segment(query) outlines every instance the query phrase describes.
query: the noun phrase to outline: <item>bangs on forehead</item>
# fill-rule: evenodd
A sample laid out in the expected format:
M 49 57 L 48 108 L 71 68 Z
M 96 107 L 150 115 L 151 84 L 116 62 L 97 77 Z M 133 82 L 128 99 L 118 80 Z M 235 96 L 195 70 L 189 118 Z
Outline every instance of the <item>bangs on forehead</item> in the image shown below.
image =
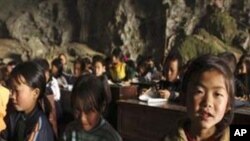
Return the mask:
M 26 84 L 27 86 L 27 83 L 25 79 L 21 74 L 19 74 L 11 76 L 10 81 L 11 79 L 11 84 L 13 85 L 15 83 L 20 85 L 21 84 Z
M 73 100 L 73 108 L 87 113 L 91 111 L 95 111 L 98 110 L 97 106 L 97 102 L 96 101 L 93 94 L 89 94 L 91 95 L 83 95 L 85 96 L 76 95 L 76 96 Z

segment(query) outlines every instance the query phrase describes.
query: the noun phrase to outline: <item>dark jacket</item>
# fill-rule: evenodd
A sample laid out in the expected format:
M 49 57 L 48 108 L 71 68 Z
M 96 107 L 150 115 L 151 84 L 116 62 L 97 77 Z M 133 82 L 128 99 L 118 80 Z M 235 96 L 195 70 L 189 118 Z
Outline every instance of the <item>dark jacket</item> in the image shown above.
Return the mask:
M 7 128 L 1 132 L 0 137 L 1 135 L 1 138 L 7 141 L 16 141 L 21 140 L 17 138 L 18 134 L 17 132 L 18 128 L 20 122 L 18 121 L 23 120 L 24 122 L 24 141 L 54 141 L 54 136 L 53 131 L 50 124 L 49 123 L 47 118 L 40 108 L 36 107 L 29 115 L 24 115 L 24 113 L 15 111 L 7 116 L 6 118 L 7 122 Z

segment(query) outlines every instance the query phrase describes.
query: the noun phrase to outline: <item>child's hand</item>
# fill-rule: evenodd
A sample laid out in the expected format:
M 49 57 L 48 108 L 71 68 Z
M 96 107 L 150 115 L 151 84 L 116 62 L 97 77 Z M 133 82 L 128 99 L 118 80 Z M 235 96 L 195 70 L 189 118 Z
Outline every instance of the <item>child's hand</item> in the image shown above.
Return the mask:
M 160 97 L 163 98 L 168 99 L 170 96 L 170 91 L 168 90 L 159 90 Z

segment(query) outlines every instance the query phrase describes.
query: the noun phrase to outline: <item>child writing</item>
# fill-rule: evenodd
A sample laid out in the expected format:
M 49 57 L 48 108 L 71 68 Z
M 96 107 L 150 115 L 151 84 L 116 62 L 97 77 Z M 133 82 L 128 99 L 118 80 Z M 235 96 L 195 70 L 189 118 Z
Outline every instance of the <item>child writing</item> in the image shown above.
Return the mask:
M 194 60 L 190 65 L 188 69 L 183 78 L 182 95 L 185 101 L 187 108 L 188 119 L 183 122 L 179 127 L 174 134 L 168 135 L 165 139 L 165 141 L 174 141 L 178 140 L 189 141 L 202 141 L 206 140 L 221 141 L 229 141 L 229 125 L 233 119 L 234 89 L 234 78 L 232 72 L 229 67 L 224 61 L 217 57 L 209 55 L 205 55 Z
M 181 82 L 179 77 L 180 77 L 182 65 L 182 58 L 180 54 L 176 51 L 171 51 L 166 59 L 166 62 L 164 66 L 163 74 L 165 78 L 165 80 L 161 80 L 160 83 L 160 88 L 159 93 L 161 97 L 174 101 L 177 101 L 177 99 L 179 96 L 180 86 Z
M 69 124 L 66 129 L 61 140 L 66 141 L 73 141 L 71 140 L 80 141 L 100 141 L 98 140 L 107 141 L 120 141 L 122 140 L 120 136 L 102 116 L 102 113 L 105 107 L 106 103 L 106 97 L 103 83 L 100 79 L 93 75 L 84 75 L 79 78 L 74 85 L 71 97 L 72 106 L 75 113 L 76 120 Z
M 52 129 L 49 123 L 47 118 L 38 102 L 44 98 L 44 94 L 46 83 L 44 74 L 42 70 L 38 65 L 33 62 L 25 62 L 17 65 L 11 73 L 10 76 L 11 101 L 15 109 L 12 113 L 8 113 L 7 120 L 7 124 L 6 122 L 7 128 L 1 132 L 1 138 L 8 141 L 54 141 L 54 137 Z

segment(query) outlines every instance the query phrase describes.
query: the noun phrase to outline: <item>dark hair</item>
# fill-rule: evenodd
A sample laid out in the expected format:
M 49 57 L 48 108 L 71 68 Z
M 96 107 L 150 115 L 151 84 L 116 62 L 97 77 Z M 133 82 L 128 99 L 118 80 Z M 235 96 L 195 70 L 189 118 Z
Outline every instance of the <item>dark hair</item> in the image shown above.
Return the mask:
M 60 77 L 63 73 L 63 66 L 62 62 L 60 58 L 58 58 L 54 59 L 51 63 L 53 65 L 58 69 L 58 72 L 57 76 L 54 77 Z
M 50 69 L 49 63 L 46 59 L 40 58 L 35 58 L 33 61 L 37 64 L 45 71 L 49 71 Z
M 91 64 L 91 62 L 90 58 L 86 57 L 82 59 L 86 65 Z
M 103 83 L 99 78 L 94 75 L 90 74 L 91 75 L 86 75 L 82 76 L 78 79 L 74 85 L 71 97 L 72 105 L 73 109 L 83 111 L 87 113 L 91 111 L 95 110 L 100 113 L 101 113 L 104 111 L 106 104 L 106 96 L 104 87 Z
M 219 57 L 223 59 L 227 62 L 228 62 L 228 64 L 232 72 L 234 73 L 235 69 L 236 69 L 237 61 L 237 60 L 234 54 L 230 52 L 225 52 L 218 54 L 218 58 Z
M 230 68 L 224 60 L 218 57 L 210 55 L 204 55 L 197 58 L 193 61 L 192 61 L 185 74 L 184 75 L 181 91 L 182 95 L 182 100 L 184 100 L 186 104 L 187 100 L 187 95 L 188 84 L 193 81 L 194 77 L 198 78 L 203 73 L 207 71 L 214 70 L 218 71 L 219 72 L 224 76 L 226 85 L 226 88 L 229 95 L 228 104 L 227 106 L 230 108 L 225 114 L 222 120 L 216 125 L 217 129 L 216 134 L 217 132 L 216 137 L 220 137 L 223 130 L 231 123 L 233 119 L 234 107 L 234 94 L 235 90 L 234 81 L 234 76 Z
M 33 89 L 38 88 L 40 91 L 37 101 L 39 108 L 43 110 L 47 116 L 48 116 L 51 110 L 51 105 L 50 105 L 48 100 L 45 96 L 46 81 L 44 73 L 42 68 L 34 62 L 30 61 L 29 61 L 17 65 L 13 70 L 10 75 L 10 82 L 16 81 L 19 84 L 24 83 Z M 25 79 L 23 83 L 23 80 L 21 78 L 22 77 Z
M 15 61 L 10 61 L 10 62 L 6 64 L 9 66 L 13 66 L 17 65 L 17 62 Z
M 244 64 L 245 63 L 246 64 L 247 74 L 250 74 L 250 54 L 243 54 L 240 58 L 238 64 L 237 65 L 237 69 L 239 69 L 240 65 Z
M 168 69 L 169 65 L 168 63 L 172 61 L 173 61 L 177 60 L 178 64 L 178 73 L 180 73 L 182 68 L 182 64 L 183 60 L 182 62 L 182 57 L 178 51 L 174 50 L 170 51 L 170 52 L 166 58 L 164 65 L 164 66 L 163 74 L 166 74 L 166 70 Z
M 100 55 L 95 55 L 94 57 L 93 55 L 92 63 L 93 61 L 93 66 L 96 62 L 100 62 L 103 66 L 106 66 L 105 59 Z
M 121 49 L 119 48 L 115 48 L 112 52 L 112 56 L 113 56 L 120 59 L 122 61 L 123 61 L 123 57 L 124 57 Z
M 82 73 L 86 68 L 86 64 L 85 61 L 81 58 L 80 57 L 78 58 L 74 61 L 74 65 L 79 64 L 80 64 Z

